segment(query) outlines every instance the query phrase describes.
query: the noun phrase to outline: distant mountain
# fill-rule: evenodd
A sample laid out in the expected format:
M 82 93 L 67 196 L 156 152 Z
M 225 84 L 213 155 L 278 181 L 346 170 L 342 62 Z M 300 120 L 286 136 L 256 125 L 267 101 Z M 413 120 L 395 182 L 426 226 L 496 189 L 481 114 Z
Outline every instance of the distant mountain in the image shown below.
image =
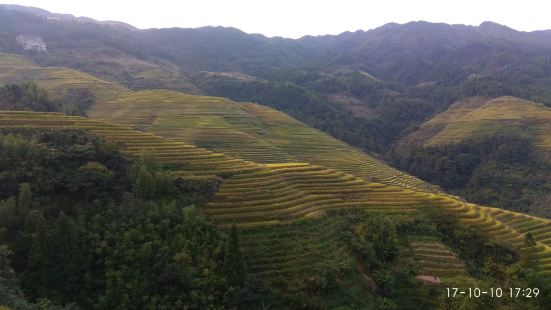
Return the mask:
M 474 96 L 496 97 L 509 95 L 551 105 L 551 31 L 522 32 L 491 22 L 485 22 L 478 26 L 452 25 L 419 21 L 402 24 L 391 23 L 369 31 L 346 32 L 338 35 L 308 36 L 296 40 L 245 33 L 237 29 L 220 27 L 153 29 L 142 30 L 112 22 L 99 22 L 91 19 L 54 14 L 40 9 L 2 5 L 0 9 L 0 51 L 22 54 L 45 66 L 68 66 L 135 89 L 163 88 L 192 93 L 221 96 L 236 100 L 257 102 L 283 111 L 338 138 L 367 150 L 383 152 L 424 121 L 459 100 Z M 38 35 L 46 41 L 48 53 L 24 52 L 14 38 L 20 34 Z
M 522 33 L 490 22 L 477 27 L 425 23 L 389 24 L 374 30 L 293 40 L 250 35 L 234 28 L 164 29 L 139 30 L 129 26 L 11 6 L 0 6 L 0 52 L 0 77 L 0 185 L 0 304 L 13 308 L 32 308 L 35 302 L 46 308 L 134 308 L 417 309 L 483 308 L 488 309 L 547 309 L 551 301 L 551 220 L 551 195 L 551 164 L 540 155 L 549 142 L 550 65 L 547 32 Z M 449 287 L 472 287 L 489 292 L 492 287 L 533 288 L 533 298 L 451 298 Z M 391 167 L 379 158 L 385 156 L 412 175 Z M 337 139 L 379 153 L 366 153 Z M 252 101 L 284 111 L 295 117 L 255 103 L 238 101 Z
M 65 14 L 53 13 L 43 9 L 18 5 L 8 4 L 0 4 L 4 9 L 13 11 L 18 12 L 27 13 L 41 17 L 44 17 L 49 20 L 67 20 L 81 22 L 88 22 L 100 24 L 105 24 L 120 27 L 131 29 L 136 29 L 136 28 L 127 23 L 116 21 L 98 21 L 91 18 L 85 17 L 77 17 L 71 14 Z

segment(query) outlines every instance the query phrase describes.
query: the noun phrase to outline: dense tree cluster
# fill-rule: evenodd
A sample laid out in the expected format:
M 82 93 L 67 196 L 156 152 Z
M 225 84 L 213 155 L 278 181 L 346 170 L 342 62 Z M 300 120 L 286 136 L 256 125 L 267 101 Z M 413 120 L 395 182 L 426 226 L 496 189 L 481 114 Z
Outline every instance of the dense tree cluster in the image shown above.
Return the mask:
M 399 238 L 395 224 L 391 219 L 381 216 L 371 216 L 366 218 L 366 216 L 359 213 L 352 217 L 356 223 L 353 227 L 353 229 L 342 234 L 343 239 L 358 257 L 361 263 L 362 268 L 366 268 L 373 277 L 378 293 L 385 297 L 391 296 L 397 288 L 406 285 L 412 270 L 398 263 L 396 259 L 398 257 L 399 243 Z M 383 303 L 390 303 L 388 300 Z
M 60 108 L 58 103 L 51 101 L 46 91 L 31 83 L 27 83 L 23 84 L 10 84 L 0 87 L 0 109 L 19 110 L 30 110 L 44 112 L 58 111 Z
M 549 217 L 547 194 L 551 185 L 549 178 L 551 174 L 551 166 L 540 157 L 531 138 L 512 131 L 495 135 L 469 139 L 457 144 L 426 147 L 415 145 L 398 146 L 393 152 L 394 162 L 398 167 L 434 184 L 441 185 L 444 189 L 462 196 L 472 201 L 516 211 L 532 213 L 536 215 Z
M 55 100 L 51 98 L 47 91 L 33 83 L 24 83 L 20 84 L 8 84 L 0 87 L 0 109 L 5 110 L 28 110 L 40 112 L 61 112 L 73 115 L 84 115 L 86 111 L 95 100 L 93 95 L 87 89 L 74 88 L 70 88 L 65 91 L 58 93 Z
M 32 308 L 34 303 L 54 308 L 53 304 L 95 309 L 123 308 L 127 309 L 160 308 L 170 309 L 231 307 L 241 301 L 247 281 L 246 265 L 240 247 L 238 230 L 234 227 L 228 235 L 203 218 L 192 204 L 197 196 L 187 197 L 186 191 L 165 175 L 155 159 L 146 155 L 134 165 L 117 151 L 105 145 L 93 135 L 80 131 L 69 130 L 40 132 L 23 130 L 0 135 L 0 245 L 0 292 L 0 303 L 18 309 Z

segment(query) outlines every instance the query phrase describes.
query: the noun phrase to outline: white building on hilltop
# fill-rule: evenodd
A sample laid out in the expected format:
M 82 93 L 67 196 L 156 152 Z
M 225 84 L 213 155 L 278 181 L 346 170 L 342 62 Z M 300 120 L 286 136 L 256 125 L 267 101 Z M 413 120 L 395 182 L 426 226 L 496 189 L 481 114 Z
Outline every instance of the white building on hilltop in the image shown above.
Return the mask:
M 18 35 L 16 38 L 17 42 L 22 46 L 24 50 L 33 50 L 42 52 L 46 52 L 47 51 L 46 46 L 46 44 L 41 37 L 32 35 Z

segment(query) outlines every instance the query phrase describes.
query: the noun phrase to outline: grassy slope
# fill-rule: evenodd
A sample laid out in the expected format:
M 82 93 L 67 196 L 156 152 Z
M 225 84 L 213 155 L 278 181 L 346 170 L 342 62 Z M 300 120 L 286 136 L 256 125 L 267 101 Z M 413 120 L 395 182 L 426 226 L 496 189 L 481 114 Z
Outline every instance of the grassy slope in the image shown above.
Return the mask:
M 498 133 L 505 129 L 514 129 L 523 134 L 535 136 L 536 145 L 547 151 L 551 151 L 551 109 L 537 103 L 513 97 L 503 97 L 494 99 L 476 98 L 465 99 L 453 105 L 446 111 L 437 115 L 422 125 L 418 131 L 405 138 L 401 143 L 417 143 L 427 145 L 436 145 L 452 143 L 456 143 L 471 137 L 475 137 L 485 134 Z

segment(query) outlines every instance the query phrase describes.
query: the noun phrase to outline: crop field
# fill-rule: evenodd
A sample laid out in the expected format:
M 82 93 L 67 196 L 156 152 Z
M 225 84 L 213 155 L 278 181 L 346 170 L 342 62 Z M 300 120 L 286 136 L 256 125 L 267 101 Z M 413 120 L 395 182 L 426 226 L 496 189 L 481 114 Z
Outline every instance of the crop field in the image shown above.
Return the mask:
M 158 90 L 137 91 L 119 96 L 116 101 L 96 104 L 88 114 L 92 117 L 130 126 L 172 139 L 186 142 L 247 160 L 252 160 L 259 163 L 288 162 L 297 161 L 292 156 L 261 138 L 259 130 L 255 125 L 255 120 L 236 104 L 220 98 L 200 96 L 186 95 L 174 91 Z
M 405 139 L 405 143 L 421 143 L 427 146 L 458 143 L 468 138 L 494 134 L 513 129 L 522 134 L 535 137 L 536 145 L 547 152 L 551 151 L 551 109 L 537 103 L 513 97 L 502 97 L 497 99 L 471 98 L 453 105 L 446 111 L 441 113 L 422 125 L 421 129 Z
M 493 208 L 489 208 L 463 202 L 459 198 L 442 194 L 414 190 L 372 182 L 338 170 L 306 163 L 260 164 L 238 159 L 181 142 L 163 138 L 150 133 L 141 132 L 130 128 L 91 119 L 54 113 L 1 111 L 0 116 L 0 129 L 27 128 L 66 128 L 90 130 L 111 143 L 119 145 L 124 153 L 135 156 L 148 152 L 155 154 L 161 162 L 170 168 L 174 176 L 220 176 L 224 181 L 213 199 L 204 207 L 204 213 L 223 228 L 234 223 L 243 229 L 245 235 L 254 234 L 248 232 L 257 229 L 278 230 L 308 218 L 315 223 L 323 219 L 326 211 L 347 208 L 361 209 L 369 213 L 386 214 L 395 218 L 411 216 L 426 208 L 438 208 L 457 217 L 461 223 L 488 234 L 493 240 L 511 245 L 529 257 L 538 266 L 541 273 L 551 276 L 551 221 Z M 246 241 L 248 255 L 259 274 L 270 273 L 288 266 L 292 270 L 296 257 L 282 255 L 277 264 L 261 264 L 265 252 L 255 250 L 253 245 L 266 241 L 266 245 L 273 244 L 270 238 L 254 241 Z M 438 262 L 422 259 L 421 272 L 437 272 Z M 535 246 L 527 248 L 525 244 L 525 235 L 528 231 L 534 236 Z M 419 256 L 419 250 L 432 246 L 413 242 L 412 249 Z M 315 249 L 297 245 L 296 250 L 305 253 L 314 253 Z M 460 263 L 452 261 L 454 267 L 460 268 Z M 315 241 L 310 246 L 322 243 Z M 328 258 L 312 255 L 324 260 Z
M 0 111 L 0 128 L 11 129 L 20 128 L 53 129 L 57 128 L 64 129 L 78 129 L 89 130 L 101 137 L 107 142 L 117 145 L 127 154 L 138 157 L 147 152 L 155 156 L 166 165 L 179 170 L 179 176 L 209 175 L 224 175 L 257 169 L 257 164 L 233 158 L 223 154 L 217 153 L 180 142 L 167 140 L 148 133 L 138 131 L 125 127 L 75 116 L 69 116 L 59 113 L 43 113 L 12 111 Z
M 510 246 L 519 250 L 523 255 L 529 255 L 534 265 L 537 265 L 540 272 L 551 277 L 551 244 L 549 238 L 549 232 L 551 229 L 551 221 L 549 220 L 495 208 L 485 207 L 463 202 L 457 198 L 440 195 L 435 195 L 432 199 L 436 205 L 458 218 L 459 222 L 474 228 L 479 231 L 486 234 L 495 241 Z M 526 235 L 529 231 L 534 237 L 535 245 L 531 246 L 526 246 Z
M 261 120 L 266 132 L 265 136 L 268 141 L 294 156 L 299 160 L 340 170 L 374 182 L 427 191 L 439 191 L 437 188 L 417 178 L 393 168 L 373 157 L 328 135 L 310 127 L 281 112 L 256 104 L 242 104 L 246 110 Z
M 465 264 L 444 244 L 433 236 L 411 236 L 409 243 L 410 251 L 417 264 L 417 273 L 421 275 L 428 275 L 438 277 L 444 281 L 448 278 L 459 276 L 467 276 L 468 274 Z
M 317 220 L 305 220 L 294 224 L 280 225 L 269 229 L 263 228 L 247 229 L 242 236 L 243 240 L 242 244 L 244 252 L 248 259 L 248 267 L 250 272 L 272 278 L 283 275 L 294 276 L 319 273 L 328 268 L 345 269 L 355 265 L 352 255 L 346 250 L 345 246 L 341 241 L 336 239 L 337 231 L 344 229 L 345 222 L 342 218 L 334 217 L 327 217 Z
M 0 83 L 31 81 L 48 90 L 54 96 L 70 88 L 84 88 L 90 90 L 96 98 L 96 102 L 88 113 L 90 117 L 152 133 L 159 136 L 205 148 L 237 158 L 258 163 L 281 163 L 304 162 L 340 170 L 371 181 L 415 189 L 438 191 L 439 189 L 403 172 L 396 170 L 379 160 L 304 124 L 285 114 L 256 104 L 246 103 L 237 103 L 224 98 L 190 95 L 168 90 L 157 90 L 131 91 L 125 88 L 72 69 L 52 67 L 45 68 L 37 66 L 21 57 L 8 54 L 0 54 Z
M 96 95 L 97 102 L 88 113 L 91 119 L 54 113 L 0 111 L 0 129 L 27 128 L 66 128 L 90 130 L 108 142 L 117 145 L 128 155 L 139 156 L 145 152 L 155 155 L 175 177 L 193 177 L 216 176 L 222 179 L 222 184 L 212 200 L 204 206 L 204 213 L 218 225 L 226 227 L 234 223 L 242 229 L 245 249 L 253 271 L 260 276 L 295 272 L 298 267 L 311 266 L 313 274 L 326 262 L 350 266 L 341 244 L 331 234 L 331 229 L 338 229 L 340 220 L 325 216 L 328 211 L 338 209 L 359 209 L 371 214 L 385 214 L 395 218 L 410 217 L 430 208 L 437 208 L 457 218 L 460 222 L 488 235 L 492 240 L 513 246 L 534 263 L 542 274 L 551 276 L 551 221 L 521 214 L 467 203 L 456 197 L 448 195 L 420 180 L 390 167 L 381 161 L 275 110 L 251 103 L 237 103 L 221 98 L 189 95 L 163 90 L 131 91 L 73 70 L 35 67 L 21 59 L 6 60 L 6 56 L 0 55 L 0 82 L 25 80 L 27 73 L 38 84 L 52 91 L 73 87 L 87 87 Z M 435 273 L 444 277 L 461 274 L 463 267 L 453 254 L 436 240 L 416 240 L 409 245 L 419 263 L 419 273 Z M 536 244 L 528 247 L 525 241 L 529 231 Z M 449 259 L 450 265 L 442 264 L 444 257 Z M 10 70 L 9 61 L 16 63 Z M 509 104 L 515 100 L 507 100 L 502 104 Z
M 97 78 L 79 71 L 60 67 L 39 67 L 19 56 L 0 53 L 0 83 L 4 84 L 8 83 L 33 82 L 39 86 L 49 91 L 54 98 L 68 89 L 86 89 L 92 92 L 97 100 L 113 100 L 117 94 L 128 90 L 120 86 Z
M 326 210 L 346 208 L 361 208 L 367 212 L 381 213 L 393 216 L 406 216 L 415 214 L 422 208 L 438 207 L 457 216 L 461 223 L 472 226 L 486 233 L 497 241 L 513 245 L 530 255 L 542 273 L 551 275 L 551 221 L 516 213 L 469 204 L 450 196 L 406 189 L 377 183 L 371 183 L 361 178 L 333 169 L 304 163 L 258 164 L 237 159 L 180 142 L 164 139 L 149 133 L 145 133 L 120 126 L 94 120 L 54 113 L 16 112 L 5 111 L 0 113 L 0 128 L 75 128 L 91 130 L 109 142 L 119 144 L 124 152 L 137 157 L 145 151 L 152 152 L 165 164 L 172 166 L 175 176 L 219 175 L 226 178 L 214 199 L 205 206 L 204 212 L 218 224 L 225 226 L 235 223 L 244 229 L 290 223 L 306 217 L 318 218 Z M 527 231 L 533 234 L 537 246 L 526 250 L 524 238 Z
M 148 90 L 120 95 L 115 101 L 97 102 L 87 114 L 91 117 L 129 126 L 175 140 L 182 141 L 236 157 L 260 163 L 283 163 L 306 162 L 340 170 L 368 180 L 410 188 L 436 191 L 438 189 L 414 177 L 390 167 L 384 163 L 344 143 L 306 125 L 280 112 L 256 104 L 246 103 L 236 103 L 222 98 L 188 95 L 166 90 Z
M 408 214 L 417 212 L 416 205 L 424 202 L 425 196 L 410 190 L 405 190 L 395 186 L 388 186 L 377 183 L 370 183 L 358 177 L 325 167 L 308 164 L 292 163 L 294 164 L 267 164 L 264 169 L 240 174 L 226 180 L 221 187 L 212 201 L 207 204 L 205 211 L 215 222 L 224 225 L 235 223 L 245 227 L 272 225 L 278 223 L 287 223 L 303 217 L 313 217 L 327 210 L 337 208 L 354 208 L 361 207 L 370 212 L 390 214 Z

